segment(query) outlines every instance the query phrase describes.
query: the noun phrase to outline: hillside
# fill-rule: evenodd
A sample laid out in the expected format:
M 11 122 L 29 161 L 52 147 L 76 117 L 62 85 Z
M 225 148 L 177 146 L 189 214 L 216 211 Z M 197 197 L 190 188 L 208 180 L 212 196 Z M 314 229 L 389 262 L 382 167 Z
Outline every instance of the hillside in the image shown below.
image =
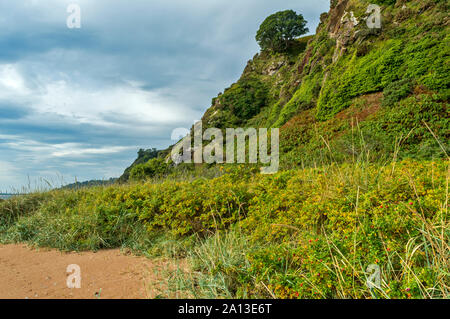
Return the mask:
M 157 157 L 158 155 L 158 151 L 154 148 L 152 149 L 145 150 L 141 149 L 139 150 L 137 159 L 127 168 L 125 170 L 121 177 L 119 179 L 120 182 L 126 182 L 130 177 L 130 173 L 132 168 L 138 165 L 143 164 L 144 164 L 150 160 Z
M 301 38 L 295 41 L 286 53 L 261 52 L 249 61 L 240 79 L 212 100 L 212 104 L 202 118 L 203 128 L 214 127 L 223 129 L 230 127 L 281 127 L 281 168 L 303 167 L 316 164 L 318 158 L 330 161 L 329 149 L 333 149 L 333 160 L 341 162 L 368 156 L 370 161 L 388 160 L 398 148 L 397 158 L 409 158 L 428 159 L 438 156 L 444 156 L 430 131 L 434 132 L 440 141 L 447 141 L 450 137 L 447 105 L 449 93 L 449 29 L 448 2 L 435 0 L 419 1 L 377 1 L 381 7 L 381 29 L 370 29 L 365 22 L 367 6 L 374 1 L 356 0 L 331 1 L 330 12 L 321 14 L 321 22 L 314 35 Z

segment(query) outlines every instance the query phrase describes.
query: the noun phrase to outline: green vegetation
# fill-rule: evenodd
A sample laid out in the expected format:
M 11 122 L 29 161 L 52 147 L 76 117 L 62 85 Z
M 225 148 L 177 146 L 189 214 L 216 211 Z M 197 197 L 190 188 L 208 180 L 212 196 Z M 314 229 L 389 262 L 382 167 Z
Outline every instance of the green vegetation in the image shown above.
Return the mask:
M 169 173 L 170 167 L 163 158 L 153 158 L 144 163 L 139 164 L 135 164 L 131 169 L 129 174 L 131 180 L 141 180 L 146 178 L 163 177 Z
M 107 180 L 92 180 L 81 182 L 77 182 L 66 185 L 61 188 L 64 188 L 70 189 L 79 188 L 88 187 L 104 185 L 109 185 L 114 184 L 117 180 L 117 178 L 111 178 Z
M 144 164 L 150 160 L 156 158 L 160 153 L 160 151 L 159 151 L 154 148 L 146 150 L 142 149 L 141 148 L 138 152 L 138 156 L 137 158 L 130 167 L 126 168 L 123 174 L 119 179 L 119 182 L 126 182 L 130 177 L 131 170 L 137 165 Z
M 450 84 L 448 75 L 450 71 L 444 60 L 448 61 L 448 38 L 442 36 L 424 36 L 419 40 L 408 41 L 400 40 L 387 40 L 363 57 L 357 57 L 356 53 L 341 59 L 339 63 L 334 66 L 329 79 L 322 89 L 318 102 L 317 119 L 328 119 L 349 106 L 352 99 L 363 94 L 381 91 L 389 85 L 388 92 L 393 89 L 392 85 L 396 82 L 404 84 L 412 79 L 432 90 L 446 89 Z M 447 52 L 445 55 L 437 52 Z M 398 95 L 397 99 L 405 96 Z M 403 90 L 407 89 L 404 85 Z
M 412 93 L 413 85 L 412 81 L 409 79 L 404 79 L 402 80 L 396 81 L 388 84 L 385 88 L 383 92 L 384 93 L 384 97 L 382 105 L 386 107 L 388 106 L 392 106 L 396 103 L 405 98 Z
M 384 163 L 390 161 L 394 153 L 397 159 L 413 158 L 420 160 L 445 157 L 445 153 L 440 150 L 442 146 L 448 155 L 450 151 L 448 143 L 450 136 L 450 122 L 446 102 L 436 96 L 425 94 L 412 95 L 398 103 L 384 107 L 380 106 L 384 100 L 381 94 L 372 94 L 354 100 L 351 107 L 339 113 L 338 116 L 326 121 L 318 121 L 314 119 L 314 110 L 308 110 L 291 119 L 280 131 L 281 145 L 280 163 L 283 168 L 291 168 L 307 166 L 314 166 L 324 162 L 328 163 L 333 162 L 342 163 L 365 159 L 371 162 Z M 435 141 L 436 136 L 440 142 L 441 146 Z
M 238 83 L 234 84 L 213 101 L 220 106 L 221 112 L 221 117 L 217 117 L 210 125 L 221 128 L 224 128 L 238 126 L 244 123 L 259 113 L 266 104 L 268 93 L 268 91 L 263 82 L 254 77 L 243 77 Z
M 287 10 L 285 11 L 281 11 L 271 15 L 265 19 L 257 33 L 256 38 L 262 50 L 272 50 L 276 52 L 283 52 L 287 50 L 292 40 L 310 31 L 306 27 L 307 22 L 301 14 L 297 14 L 292 10 Z

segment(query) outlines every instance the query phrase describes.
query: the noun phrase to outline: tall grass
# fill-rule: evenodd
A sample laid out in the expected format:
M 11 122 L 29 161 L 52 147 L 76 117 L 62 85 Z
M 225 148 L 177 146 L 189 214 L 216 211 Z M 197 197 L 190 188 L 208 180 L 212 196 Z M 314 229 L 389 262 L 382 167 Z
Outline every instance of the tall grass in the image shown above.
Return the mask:
M 241 289 L 240 277 L 245 276 L 250 264 L 246 255 L 249 250 L 255 249 L 255 246 L 250 246 L 247 238 L 238 232 L 238 230 L 227 232 L 219 233 L 205 240 L 200 240 L 197 245 L 190 249 L 187 255 L 190 267 L 188 272 L 179 269 L 170 276 L 168 289 L 177 291 L 179 297 L 187 296 L 191 296 L 195 298 L 235 298 L 236 296 L 247 297 Z

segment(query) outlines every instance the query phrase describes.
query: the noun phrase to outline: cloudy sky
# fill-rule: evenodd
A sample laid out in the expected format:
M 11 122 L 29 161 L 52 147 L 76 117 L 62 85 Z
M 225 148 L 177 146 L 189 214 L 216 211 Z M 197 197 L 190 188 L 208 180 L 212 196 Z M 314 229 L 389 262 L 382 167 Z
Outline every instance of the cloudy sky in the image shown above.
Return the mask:
M 55 186 L 79 180 L 100 179 L 119 176 L 134 159 L 139 148 L 164 148 L 173 143 L 170 139 L 172 129 L 179 127 L 190 127 L 210 105 L 211 98 L 238 79 L 246 63 L 259 49 L 254 39 L 257 29 L 266 16 L 279 10 L 292 9 L 303 14 L 312 33 L 317 26 L 320 13 L 328 11 L 329 0 L 92 0 L 24 0 L 18 1 L 0 0 L 0 192 L 41 185 L 46 180 Z M 73 2 L 81 7 L 81 28 L 68 28 L 66 22 L 69 15 L 67 8 Z

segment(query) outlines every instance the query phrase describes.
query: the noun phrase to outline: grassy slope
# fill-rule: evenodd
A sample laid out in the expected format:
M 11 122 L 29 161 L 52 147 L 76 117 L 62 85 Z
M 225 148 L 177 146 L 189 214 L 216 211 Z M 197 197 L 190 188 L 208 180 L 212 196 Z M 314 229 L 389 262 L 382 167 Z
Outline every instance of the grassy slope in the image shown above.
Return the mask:
M 3 242 L 20 241 L 67 250 L 94 250 L 112 247 L 126 247 L 147 255 L 188 256 L 196 272 L 167 274 L 176 289 L 182 296 L 205 297 L 278 297 L 283 298 L 388 297 L 392 298 L 447 297 L 449 288 L 448 159 L 449 118 L 447 109 L 448 91 L 448 31 L 447 4 L 444 0 L 408 1 L 404 10 L 401 5 L 383 6 L 384 28 L 380 34 L 363 33 L 347 43 L 341 56 L 335 38 L 330 37 L 331 29 L 343 32 L 337 5 L 323 18 L 314 38 L 303 38 L 285 55 L 258 54 L 247 66 L 240 80 L 215 99 L 203 119 L 207 126 L 281 126 L 281 172 L 272 176 L 259 176 L 255 167 L 226 166 L 163 168 L 165 179 L 75 190 L 61 190 L 14 198 L 0 203 L 0 237 Z M 369 264 L 378 264 L 382 271 L 382 284 L 378 289 L 369 289 L 365 283 Z M 360 18 L 368 1 L 344 0 L 344 9 L 351 10 Z M 143 177 L 152 175 L 159 166 L 140 163 L 136 171 Z

